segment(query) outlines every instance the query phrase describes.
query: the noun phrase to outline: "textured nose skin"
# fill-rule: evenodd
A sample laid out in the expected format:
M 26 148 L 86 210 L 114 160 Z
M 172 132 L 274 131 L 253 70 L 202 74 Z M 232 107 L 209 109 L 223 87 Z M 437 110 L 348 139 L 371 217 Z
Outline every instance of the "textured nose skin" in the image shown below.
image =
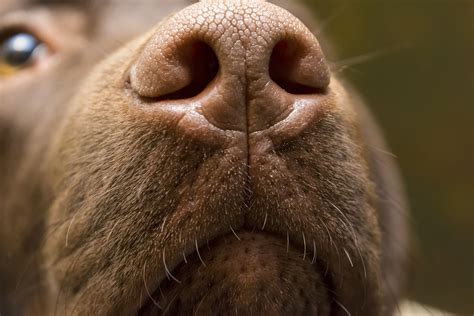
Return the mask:
M 209 123 L 220 129 L 242 131 L 249 133 L 266 129 L 288 117 L 303 95 L 322 93 L 329 83 L 329 71 L 318 42 L 311 32 L 295 17 L 285 10 L 264 1 L 250 0 L 211 0 L 200 2 L 185 9 L 166 21 L 150 39 L 131 71 L 130 79 L 132 88 L 139 96 L 157 101 L 156 106 L 160 106 L 161 101 L 179 100 L 185 111 L 195 111 Z

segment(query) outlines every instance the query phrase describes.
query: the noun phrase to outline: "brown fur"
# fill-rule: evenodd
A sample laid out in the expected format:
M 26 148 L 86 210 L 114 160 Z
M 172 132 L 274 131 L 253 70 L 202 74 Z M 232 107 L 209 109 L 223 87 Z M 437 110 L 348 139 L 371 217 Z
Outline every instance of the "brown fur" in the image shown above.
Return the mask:
M 240 134 L 229 132 L 235 141 L 224 146 L 209 138 L 197 137 L 176 127 L 179 118 L 147 110 L 142 101 L 133 97 L 125 75 L 161 24 L 148 31 L 158 20 L 191 4 L 186 1 L 143 1 L 140 11 L 130 11 L 131 1 L 118 1 L 96 6 L 24 5 L 22 15 L 9 13 L 21 9 L 22 2 L 0 4 L 0 12 L 6 12 L 5 23 L 29 24 L 32 31 L 41 33 L 56 51 L 46 67 L 25 70 L 12 77 L 0 78 L 0 285 L 0 314 L 132 314 L 156 303 L 171 312 L 230 313 L 313 313 L 318 303 L 320 314 L 344 315 L 346 308 L 354 315 L 385 315 L 392 313 L 400 297 L 406 248 L 403 195 L 394 162 L 383 151 L 384 145 L 379 131 L 357 94 L 334 75 L 321 109 L 303 131 L 288 139 L 279 139 L 267 130 L 252 133 L 248 138 L 248 147 L 242 145 Z M 243 262 L 253 273 L 249 279 L 238 278 Z M 221 274 L 231 276 L 224 284 L 213 279 Z M 253 256 L 246 255 L 245 239 Z M 159 287 L 163 287 L 164 295 L 155 296 Z M 292 292 L 301 290 L 301 297 Z

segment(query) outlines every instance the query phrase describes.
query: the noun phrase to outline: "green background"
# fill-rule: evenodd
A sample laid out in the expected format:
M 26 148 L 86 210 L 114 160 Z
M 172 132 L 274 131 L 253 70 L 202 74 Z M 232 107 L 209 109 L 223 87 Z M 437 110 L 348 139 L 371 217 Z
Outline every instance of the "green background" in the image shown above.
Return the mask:
M 366 99 L 385 132 L 392 151 L 396 155 L 404 177 L 412 211 L 410 221 L 414 231 L 408 292 L 410 298 L 455 313 L 471 316 L 474 310 L 474 128 L 474 0 L 457 1 L 453 0 L 344 0 L 306 0 L 312 6 L 315 15 L 322 23 L 320 33 L 330 40 L 337 57 L 332 56 L 331 61 L 338 65 L 360 61 L 343 69 L 342 74 L 351 81 Z

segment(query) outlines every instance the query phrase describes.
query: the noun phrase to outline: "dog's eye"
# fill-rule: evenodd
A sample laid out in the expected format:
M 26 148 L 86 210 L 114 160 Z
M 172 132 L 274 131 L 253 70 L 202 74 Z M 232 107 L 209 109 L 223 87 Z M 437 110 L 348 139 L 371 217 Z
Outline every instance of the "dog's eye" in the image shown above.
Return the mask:
M 8 35 L 0 37 L 0 76 L 8 76 L 13 74 L 28 67 L 34 66 L 41 58 L 48 54 L 48 46 L 34 35 L 26 32 L 15 32 Z

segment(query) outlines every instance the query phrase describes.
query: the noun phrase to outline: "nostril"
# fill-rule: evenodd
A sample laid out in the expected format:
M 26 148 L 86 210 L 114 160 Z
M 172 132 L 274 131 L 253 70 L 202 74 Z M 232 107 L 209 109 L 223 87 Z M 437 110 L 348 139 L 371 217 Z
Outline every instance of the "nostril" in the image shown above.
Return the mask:
M 274 46 L 270 60 L 269 67 L 269 74 L 272 80 L 280 86 L 284 90 L 292 94 L 311 94 L 324 93 L 329 83 L 329 73 L 325 62 L 320 58 L 313 58 L 321 54 L 315 54 L 302 45 L 294 41 L 286 40 L 282 40 Z
M 179 54 L 175 54 L 176 62 L 174 71 L 167 72 L 168 78 L 151 78 L 144 76 L 139 80 L 135 80 L 135 86 L 140 85 L 140 81 L 156 80 L 164 82 L 163 89 L 155 88 L 153 93 L 140 93 L 140 89 L 135 89 L 141 99 L 147 102 L 154 102 L 166 100 L 174 100 L 191 98 L 201 93 L 216 76 L 219 70 L 219 61 L 213 49 L 205 42 L 200 41 L 193 42 L 179 48 Z M 184 77 L 178 76 L 174 74 L 186 73 Z M 159 82 L 155 82 L 155 87 L 160 87 Z
M 159 99 L 165 100 L 186 99 L 197 95 L 204 90 L 217 75 L 219 68 L 218 58 L 212 48 L 204 42 L 194 42 L 188 49 L 188 53 L 184 55 L 182 62 L 188 65 L 182 65 L 189 68 L 191 76 L 191 83 L 180 90 L 170 94 L 162 96 Z

